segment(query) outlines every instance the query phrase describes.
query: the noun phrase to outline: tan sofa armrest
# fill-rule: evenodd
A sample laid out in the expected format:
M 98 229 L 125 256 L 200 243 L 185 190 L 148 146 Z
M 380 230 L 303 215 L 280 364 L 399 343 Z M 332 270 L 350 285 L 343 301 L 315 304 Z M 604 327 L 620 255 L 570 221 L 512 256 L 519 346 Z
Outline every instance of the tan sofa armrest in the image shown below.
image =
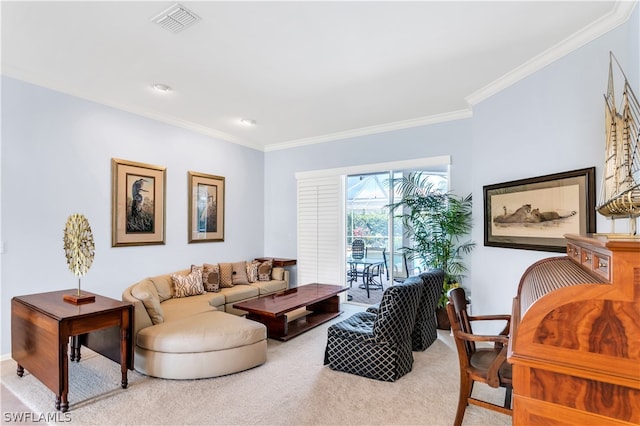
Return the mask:
M 123 291 L 122 296 L 122 300 L 126 302 L 132 303 L 134 306 L 134 328 L 132 336 L 137 336 L 138 332 L 144 328 L 151 326 L 153 323 L 145 307 L 142 302 L 131 294 L 132 289 L 137 283 L 131 286 L 130 286 Z

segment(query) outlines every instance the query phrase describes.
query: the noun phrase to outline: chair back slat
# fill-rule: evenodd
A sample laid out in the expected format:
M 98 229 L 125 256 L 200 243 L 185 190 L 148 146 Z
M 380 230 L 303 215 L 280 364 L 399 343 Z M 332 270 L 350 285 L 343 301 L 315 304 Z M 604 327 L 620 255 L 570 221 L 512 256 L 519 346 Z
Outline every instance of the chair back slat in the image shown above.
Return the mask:
M 450 290 L 448 293 L 449 301 L 447 307 L 452 329 L 455 337 L 455 332 L 454 328 L 464 333 L 473 334 L 471 324 L 468 317 L 466 296 L 463 288 L 458 287 Z M 460 341 L 460 339 L 456 339 L 456 345 L 458 341 L 462 342 L 464 346 L 464 351 L 466 354 L 468 359 L 476 350 L 475 342 L 469 341 Z

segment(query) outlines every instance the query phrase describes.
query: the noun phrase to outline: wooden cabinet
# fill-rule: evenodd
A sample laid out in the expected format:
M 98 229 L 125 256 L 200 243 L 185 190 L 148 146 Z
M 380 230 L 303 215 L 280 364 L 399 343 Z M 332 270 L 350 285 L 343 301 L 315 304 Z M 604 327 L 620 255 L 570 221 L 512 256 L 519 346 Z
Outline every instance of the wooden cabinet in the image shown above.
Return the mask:
M 568 235 L 567 256 L 544 259 L 530 266 L 523 276 L 513 306 L 513 315 L 508 360 L 513 366 L 514 411 L 513 425 L 547 425 L 586 424 L 601 425 L 640 424 L 640 241 L 631 239 Z

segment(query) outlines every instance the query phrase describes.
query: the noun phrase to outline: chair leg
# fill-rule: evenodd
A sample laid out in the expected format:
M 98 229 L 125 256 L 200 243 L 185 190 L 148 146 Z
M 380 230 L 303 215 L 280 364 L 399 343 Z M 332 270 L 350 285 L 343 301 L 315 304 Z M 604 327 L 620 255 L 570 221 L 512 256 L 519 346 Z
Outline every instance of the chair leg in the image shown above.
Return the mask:
M 370 277 L 368 274 L 364 274 L 366 275 L 366 278 L 364 278 L 365 282 L 365 285 L 367 293 L 367 298 L 370 298 L 370 290 L 369 286 L 370 282 Z
M 511 409 L 512 395 L 512 388 L 510 387 L 506 387 L 505 399 L 504 404 L 504 408 L 509 409 Z
M 474 381 L 469 378 L 467 374 L 461 374 L 460 381 L 460 387 L 459 398 L 454 426 L 461 426 L 465 412 L 466 408 L 468 405 L 468 400 L 471 394 L 473 386 Z

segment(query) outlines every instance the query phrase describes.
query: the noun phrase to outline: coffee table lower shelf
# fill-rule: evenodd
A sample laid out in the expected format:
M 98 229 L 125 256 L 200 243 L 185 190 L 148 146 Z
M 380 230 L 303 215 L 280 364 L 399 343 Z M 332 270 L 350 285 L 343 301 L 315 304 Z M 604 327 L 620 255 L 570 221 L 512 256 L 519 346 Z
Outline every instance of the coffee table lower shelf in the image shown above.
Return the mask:
M 290 321 L 288 321 L 286 316 L 281 316 L 274 318 L 248 313 L 246 318 L 260 322 L 267 326 L 267 333 L 269 338 L 286 341 L 326 322 L 342 314 L 343 310 L 336 312 L 311 312 L 308 314 Z

